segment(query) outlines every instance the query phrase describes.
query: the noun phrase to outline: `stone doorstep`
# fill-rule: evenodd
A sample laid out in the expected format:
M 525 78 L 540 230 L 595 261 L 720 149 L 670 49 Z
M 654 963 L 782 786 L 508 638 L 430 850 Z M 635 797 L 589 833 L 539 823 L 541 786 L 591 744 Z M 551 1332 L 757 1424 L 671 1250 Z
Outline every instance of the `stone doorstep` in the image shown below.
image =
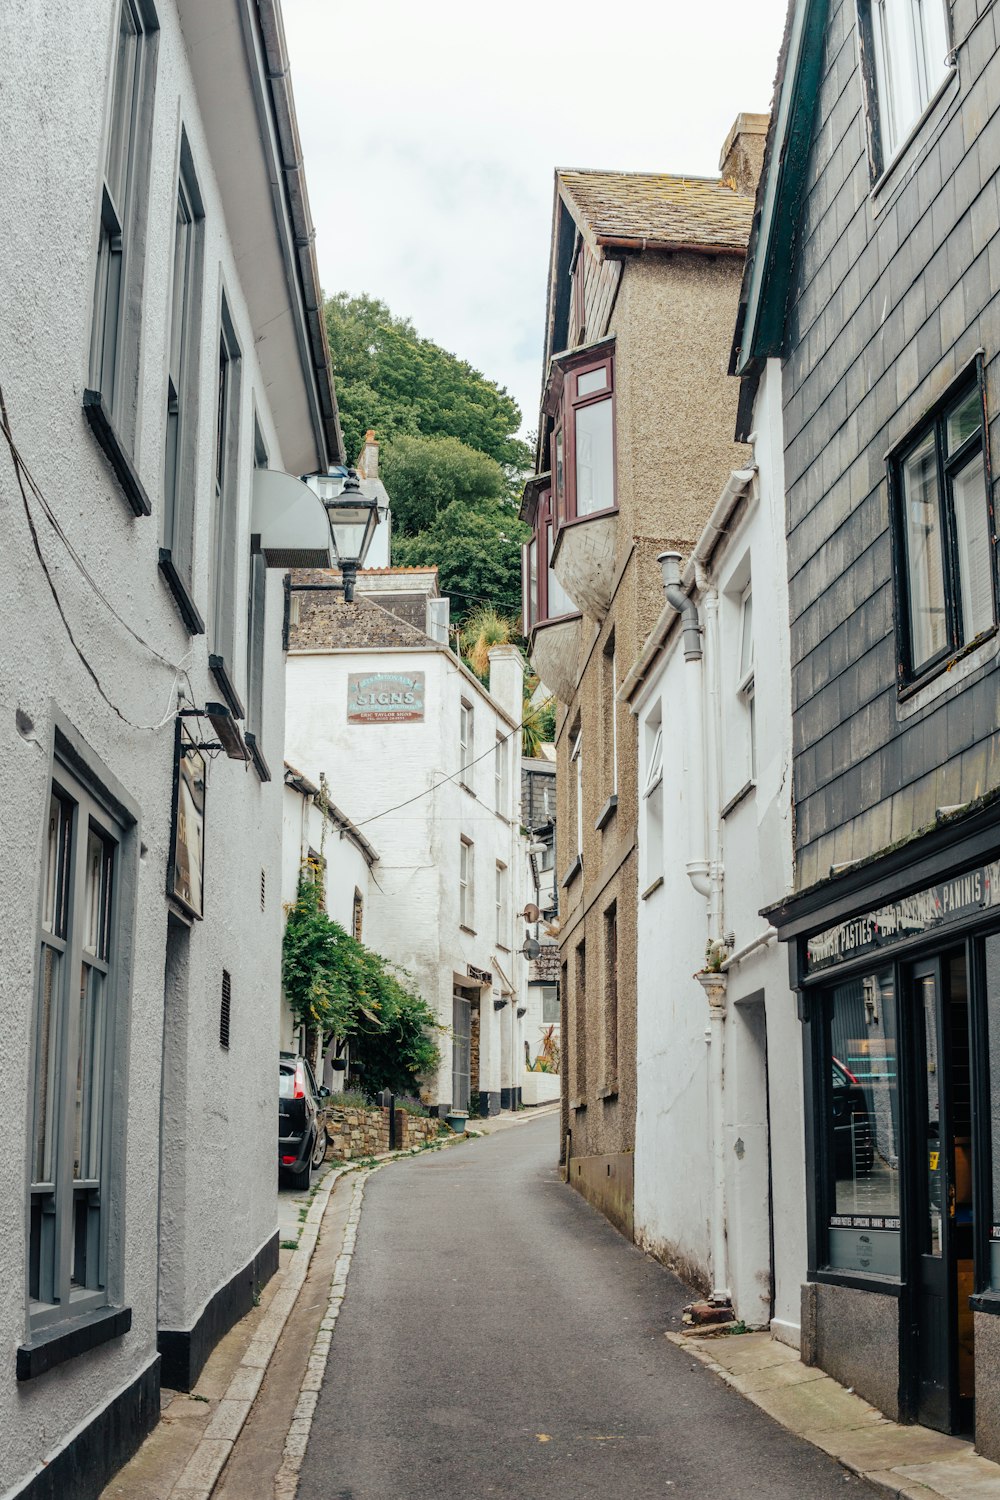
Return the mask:
M 671 1332 L 666 1337 L 698 1359 L 780 1424 L 823 1450 L 874 1487 L 901 1500 L 996 1500 L 1000 1495 L 1000 1466 L 976 1454 L 971 1442 L 937 1433 L 922 1426 L 896 1424 L 817 1368 L 802 1365 L 797 1352 L 764 1333 L 699 1337 Z

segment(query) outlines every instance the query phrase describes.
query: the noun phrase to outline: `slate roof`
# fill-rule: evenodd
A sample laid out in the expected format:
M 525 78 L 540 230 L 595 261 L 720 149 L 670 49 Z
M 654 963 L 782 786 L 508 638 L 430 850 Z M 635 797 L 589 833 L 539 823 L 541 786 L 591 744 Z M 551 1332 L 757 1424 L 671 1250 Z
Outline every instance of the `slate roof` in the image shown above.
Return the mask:
M 586 170 L 559 170 L 556 177 L 578 224 L 597 245 L 619 240 L 634 241 L 637 248 L 707 247 L 743 252 L 749 236 L 755 201 L 735 191 L 719 179 L 684 177 L 661 173 L 645 173 Z

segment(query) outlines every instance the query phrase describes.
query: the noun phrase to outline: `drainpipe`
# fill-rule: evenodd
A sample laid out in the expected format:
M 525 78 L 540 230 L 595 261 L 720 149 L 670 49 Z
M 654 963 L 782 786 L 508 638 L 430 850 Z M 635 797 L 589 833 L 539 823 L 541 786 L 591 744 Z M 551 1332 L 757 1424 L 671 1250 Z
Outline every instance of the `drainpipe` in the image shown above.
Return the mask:
M 722 930 L 722 871 L 719 823 L 719 738 L 716 717 L 718 710 L 718 597 L 715 588 L 705 588 L 706 624 L 708 628 L 710 711 L 708 715 L 708 754 L 706 763 L 704 656 L 697 607 L 680 584 L 681 553 L 667 552 L 659 556 L 666 600 L 681 616 L 687 676 L 689 767 L 688 779 L 690 852 L 699 856 L 688 860 L 686 870 L 694 888 L 707 900 L 708 939 L 718 940 Z M 709 1047 L 712 1208 L 711 1252 L 712 1280 L 711 1301 L 718 1305 L 729 1305 L 724 1142 L 724 1053 L 727 980 L 723 973 L 699 973 L 709 1006 L 709 1023 L 705 1038 Z M 706 823 L 710 828 L 710 845 L 706 839 Z M 713 858 L 704 857 L 710 846 Z
M 705 614 L 707 712 L 706 717 L 706 799 L 705 814 L 708 834 L 709 882 L 708 905 L 708 936 L 711 941 L 720 941 L 725 929 L 721 818 L 719 814 L 722 804 L 720 651 L 719 646 L 719 601 L 718 590 L 702 566 L 696 563 L 696 579 Z
M 684 659 L 688 666 L 686 674 L 688 764 L 688 824 L 689 830 L 687 874 L 696 891 L 707 898 L 710 894 L 709 863 L 705 853 L 705 778 L 702 633 L 696 605 L 683 589 L 680 582 L 680 566 L 682 554 L 670 550 L 659 555 L 665 597 L 669 605 L 680 614 L 682 619 Z

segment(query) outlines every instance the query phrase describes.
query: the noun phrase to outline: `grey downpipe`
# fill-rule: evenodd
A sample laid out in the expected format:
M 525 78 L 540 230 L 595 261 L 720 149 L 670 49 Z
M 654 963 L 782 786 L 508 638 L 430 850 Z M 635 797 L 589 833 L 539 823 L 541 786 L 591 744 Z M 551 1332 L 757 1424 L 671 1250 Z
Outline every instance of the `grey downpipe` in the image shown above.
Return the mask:
M 682 616 L 684 656 L 686 661 L 699 660 L 703 657 L 702 633 L 696 604 L 682 588 L 680 569 L 682 554 L 676 551 L 665 551 L 658 556 L 657 560 L 661 568 L 665 596 L 668 603 Z

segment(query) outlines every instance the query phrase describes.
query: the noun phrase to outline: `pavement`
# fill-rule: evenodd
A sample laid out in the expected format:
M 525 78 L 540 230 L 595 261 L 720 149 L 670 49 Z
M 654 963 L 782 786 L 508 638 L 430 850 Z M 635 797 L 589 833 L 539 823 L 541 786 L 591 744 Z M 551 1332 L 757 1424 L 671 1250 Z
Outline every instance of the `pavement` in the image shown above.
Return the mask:
M 1000 1468 L 975 1455 L 970 1444 L 916 1427 L 899 1427 L 765 1334 L 710 1336 L 679 1332 L 690 1289 L 622 1238 L 563 1181 L 556 1167 L 558 1108 L 474 1122 L 479 1138 L 353 1170 L 334 1169 L 307 1194 L 283 1193 L 278 1203 L 282 1248 L 280 1269 L 254 1310 L 219 1343 L 190 1397 L 164 1392 L 164 1419 L 101 1500 L 415 1500 L 416 1496 L 540 1500 L 663 1500 L 676 1495 L 695 1500 L 822 1500 L 890 1494 L 915 1500 L 1000 1500 Z

